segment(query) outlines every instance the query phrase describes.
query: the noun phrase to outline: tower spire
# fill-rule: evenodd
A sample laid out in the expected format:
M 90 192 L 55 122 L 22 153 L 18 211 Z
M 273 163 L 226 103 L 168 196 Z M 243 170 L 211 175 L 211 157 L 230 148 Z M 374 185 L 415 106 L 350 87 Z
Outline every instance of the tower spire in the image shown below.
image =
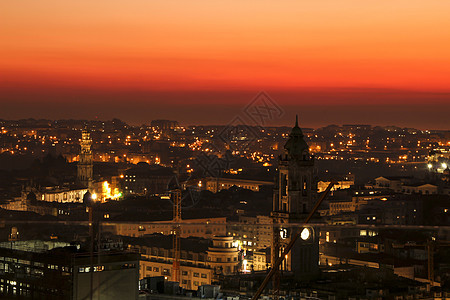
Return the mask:
M 295 127 L 298 127 L 298 114 L 296 114 L 296 118 Z

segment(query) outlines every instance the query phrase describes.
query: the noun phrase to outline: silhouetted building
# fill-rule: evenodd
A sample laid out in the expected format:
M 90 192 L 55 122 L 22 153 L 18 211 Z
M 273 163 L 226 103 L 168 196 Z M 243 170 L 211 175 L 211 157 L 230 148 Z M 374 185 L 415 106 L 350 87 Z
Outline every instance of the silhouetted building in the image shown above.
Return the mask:
M 170 129 L 172 130 L 179 127 L 179 125 L 177 121 L 165 120 L 152 120 L 151 122 L 151 126 L 155 128 L 157 128 L 161 130 L 166 130 Z
M 311 277 L 318 273 L 318 264 L 319 258 L 318 243 L 319 237 L 314 228 L 310 227 L 298 228 L 295 226 L 289 226 L 289 223 L 298 223 L 304 220 L 313 207 L 317 194 L 317 186 L 314 179 L 314 157 L 310 155 L 308 146 L 304 139 L 304 135 L 298 124 L 298 119 L 295 124 L 284 147 L 286 154 L 279 157 L 278 176 L 274 190 L 273 207 L 272 217 L 274 222 L 274 245 L 272 248 L 272 262 L 274 262 L 283 252 L 292 237 L 301 230 L 301 238 L 296 243 L 281 267 L 281 269 L 291 271 L 298 277 Z
M 150 165 L 144 162 L 140 162 L 135 166 L 127 170 L 124 175 L 123 182 L 124 187 L 123 189 L 125 193 L 142 194 L 157 194 L 166 193 L 169 187 L 170 180 L 174 178 L 174 174 L 172 169 L 164 167 L 157 165 Z
M 93 254 L 92 259 L 88 253 L 80 251 L 78 246 L 72 246 L 64 242 L 46 241 L 34 240 L 36 241 L 20 241 L 0 243 L 0 297 L 4 298 L 37 299 L 89 299 L 92 290 L 92 299 L 138 299 L 139 258 L 136 253 L 110 251 Z

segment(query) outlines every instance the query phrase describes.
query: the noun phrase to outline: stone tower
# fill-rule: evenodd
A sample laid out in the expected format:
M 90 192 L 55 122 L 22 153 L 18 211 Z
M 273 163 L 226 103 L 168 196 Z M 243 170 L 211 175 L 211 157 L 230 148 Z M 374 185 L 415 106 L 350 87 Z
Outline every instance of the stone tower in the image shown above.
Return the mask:
M 81 145 L 81 149 L 78 162 L 77 169 L 77 177 L 78 181 L 83 187 L 88 188 L 91 186 L 93 177 L 93 167 L 92 144 L 92 140 L 90 136 L 90 132 L 86 129 L 83 129 L 82 134 Z
M 278 172 L 274 189 L 273 200 L 273 210 L 271 215 L 273 220 L 274 226 L 272 253 L 272 261 L 275 261 L 281 254 L 289 242 L 291 237 L 302 230 L 302 236 L 297 241 L 287 258 L 281 267 L 282 270 L 293 271 L 297 278 L 310 278 L 318 273 L 318 262 L 319 258 L 318 239 L 318 234 L 313 227 L 300 226 L 299 223 L 303 222 L 313 207 L 317 198 L 317 184 L 314 178 L 314 158 L 309 152 L 309 148 L 306 142 L 302 131 L 298 124 L 298 117 L 296 117 L 295 125 L 292 129 L 289 138 L 284 147 L 284 155 L 279 156 Z
M 298 124 L 298 118 L 296 118 L 296 122 L 284 147 L 285 154 L 279 157 L 278 171 L 278 176 L 274 192 L 273 207 L 273 211 L 285 214 L 288 219 L 292 221 L 301 221 L 302 216 L 309 213 L 315 202 L 317 188 L 315 185 L 313 176 L 314 170 L 314 157 L 310 155 L 308 146 L 304 139 L 303 133 Z

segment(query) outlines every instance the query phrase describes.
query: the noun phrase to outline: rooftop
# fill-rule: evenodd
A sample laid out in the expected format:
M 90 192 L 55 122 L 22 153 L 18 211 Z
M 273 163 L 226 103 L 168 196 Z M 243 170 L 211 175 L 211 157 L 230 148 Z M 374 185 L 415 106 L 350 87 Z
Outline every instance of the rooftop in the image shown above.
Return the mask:
M 69 243 L 57 241 L 52 241 L 32 240 L 27 241 L 22 241 L 0 242 L 0 248 L 4 248 L 8 249 L 24 251 L 28 252 L 41 253 L 58 248 L 64 247 L 71 246 Z M 77 249 L 80 248 L 78 244 Z

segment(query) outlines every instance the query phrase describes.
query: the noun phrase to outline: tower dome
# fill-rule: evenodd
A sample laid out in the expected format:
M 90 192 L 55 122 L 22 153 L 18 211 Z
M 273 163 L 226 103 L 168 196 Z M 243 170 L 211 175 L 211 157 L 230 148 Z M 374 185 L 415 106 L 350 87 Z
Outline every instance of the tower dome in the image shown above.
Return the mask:
M 289 138 L 284 147 L 287 155 L 291 158 L 303 160 L 309 160 L 309 148 L 304 138 L 303 133 L 301 129 L 298 125 L 298 116 L 296 116 L 296 120 L 295 125 L 292 129 Z

